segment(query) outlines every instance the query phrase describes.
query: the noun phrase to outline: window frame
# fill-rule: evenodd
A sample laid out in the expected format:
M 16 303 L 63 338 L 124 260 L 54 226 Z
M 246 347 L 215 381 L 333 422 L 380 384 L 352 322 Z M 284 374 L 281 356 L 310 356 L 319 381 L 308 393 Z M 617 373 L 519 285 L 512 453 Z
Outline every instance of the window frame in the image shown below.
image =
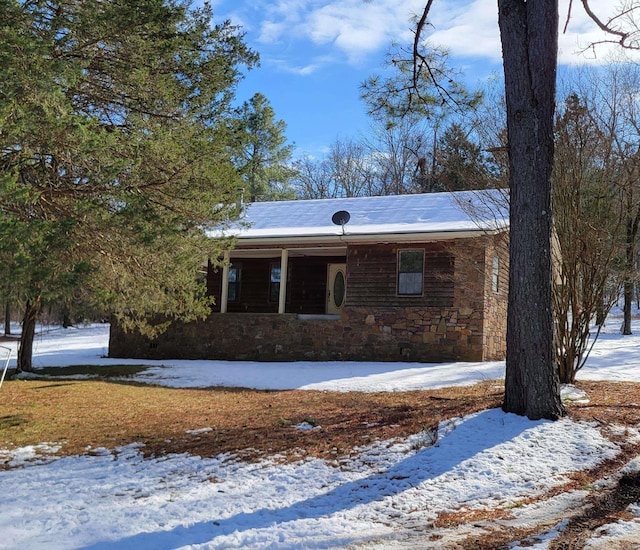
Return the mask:
M 279 299 L 282 271 L 280 262 L 271 262 L 269 265 L 269 276 L 268 299 L 269 303 L 279 303 Z M 274 271 L 276 268 L 278 271 L 278 281 L 274 281 L 273 278 Z
M 281 261 L 274 261 L 269 264 L 269 284 L 267 292 L 268 293 L 267 297 L 270 304 L 279 303 L 279 288 L 274 300 L 271 299 L 272 285 L 276 284 L 280 285 L 282 281 L 282 276 Z M 291 303 L 290 287 L 292 267 L 292 264 L 289 262 L 287 270 L 287 278 L 286 285 L 287 283 L 286 303 Z M 271 281 L 271 277 L 274 267 L 280 268 L 280 282 L 276 283 Z
M 424 296 L 425 278 L 425 264 L 426 256 L 424 248 L 407 248 L 397 250 L 396 281 L 396 295 L 399 297 L 420 297 Z M 421 253 L 421 271 L 402 271 L 402 258 L 403 253 Z M 403 274 L 420 273 L 420 292 L 402 292 L 401 289 L 402 284 L 401 280 Z
M 226 284 L 227 284 L 227 302 L 232 303 L 237 303 L 240 301 L 241 275 L 241 264 L 237 264 L 233 265 L 229 265 Z M 235 274 L 235 280 L 231 282 L 231 275 L 233 271 Z

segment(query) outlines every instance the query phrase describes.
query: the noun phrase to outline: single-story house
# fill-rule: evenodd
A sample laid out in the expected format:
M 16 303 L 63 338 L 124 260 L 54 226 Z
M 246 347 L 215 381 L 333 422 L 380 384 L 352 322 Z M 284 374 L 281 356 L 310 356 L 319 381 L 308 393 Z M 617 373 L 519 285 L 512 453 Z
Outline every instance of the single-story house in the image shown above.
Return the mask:
M 215 297 L 215 306 L 207 320 L 185 324 L 178 323 L 153 341 L 123 332 L 116 326 L 111 328 L 110 351 L 111 357 L 198 358 L 233 360 L 319 360 L 432 361 L 455 360 L 475 361 L 503 359 L 505 352 L 508 258 L 508 223 L 506 191 L 482 191 L 250 203 L 244 206 L 242 218 L 228 230 L 211 230 L 211 238 L 234 236 L 236 245 L 226 255 L 222 266 L 209 263 L 207 274 L 208 292 Z

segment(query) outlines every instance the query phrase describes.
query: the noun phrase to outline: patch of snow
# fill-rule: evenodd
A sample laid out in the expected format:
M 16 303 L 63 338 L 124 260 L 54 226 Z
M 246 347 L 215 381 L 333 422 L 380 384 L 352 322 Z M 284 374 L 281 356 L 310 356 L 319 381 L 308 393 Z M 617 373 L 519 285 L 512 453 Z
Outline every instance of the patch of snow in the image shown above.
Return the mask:
M 199 429 L 187 430 L 185 433 L 192 435 L 197 435 L 205 433 L 210 432 L 213 430 L 211 427 L 204 427 Z
M 561 397 L 562 401 L 583 404 L 589 403 L 589 399 L 586 392 L 577 388 L 574 385 L 564 384 L 561 387 Z
M 11 468 L 24 466 L 28 463 L 38 462 L 40 463 L 46 460 L 48 456 L 51 461 L 51 456 L 58 452 L 62 445 L 51 443 L 43 443 L 36 445 L 22 447 L 10 450 L 4 449 L 0 449 L 0 465 Z
M 300 423 L 293 427 L 296 429 L 300 431 L 308 431 L 317 430 L 321 429 L 321 426 L 316 425 L 306 421 Z
M 627 508 L 627 511 L 637 516 L 631 520 L 614 523 L 610 523 L 602 526 L 595 531 L 590 539 L 585 542 L 584 550 L 609 550 L 613 548 L 637 548 L 640 543 L 640 507 L 636 504 Z
M 247 464 L 228 454 L 206 459 L 184 454 L 144 459 L 138 444 L 112 450 L 88 447 L 84 455 L 56 459 L 55 443 L 0 452 L 0 511 L 0 548 L 66 549 L 83 548 L 95 550 L 177 548 L 321 548 L 355 546 L 370 548 L 427 547 L 425 532 L 440 513 L 470 510 L 509 510 L 512 518 L 493 523 L 506 529 L 529 524 L 549 526 L 534 548 L 546 548 L 562 529 L 562 510 L 578 507 L 585 493 L 576 491 L 522 506 L 524 500 L 539 497 L 577 472 L 616 456 L 620 448 L 604 437 L 596 423 L 532 421 L 494 409 L 441 423 L 438 429 L 362 447 L 351 457 L 336 457 L 331 461 L 311 459 L 285 463 L 277 458 Z M 504 376 L 504 362 L 428 364 L 412 363 L 260 363 L 209 361 L 148 361 L 107 359 L 108 325 L 94 325 L 69 329 L 54 329 L 38 335 L 34 351 L 35 366 L 143 364 L 150 368 L 132 380 L 178 387 L 249 386 L 261 389 L 318 389 L 342 391 L 399 391 L 468 384 Z M 640 381 L 640 336 L 621 336 L 614 321 L 603 332 L 577 379 Z M 587 548 L 611 547 L 617 541 L 640 541 L 640 505 L 628 507 L 638 518 L 605 526 L 590 539 Z M 606 426 L 609 431 L 630 441 L 640 441 L 639 429 Z M 640 471 L 639 459 L 630 462 L 624 471 Z M 588 399 L 566 387 L 563 395 Z M 640 335 L 640 322 L 635 320 L 634 331 Z M 196 435 L 207 427 L 188 430 Z M 481 525 L 462 529 L 487 529 Z

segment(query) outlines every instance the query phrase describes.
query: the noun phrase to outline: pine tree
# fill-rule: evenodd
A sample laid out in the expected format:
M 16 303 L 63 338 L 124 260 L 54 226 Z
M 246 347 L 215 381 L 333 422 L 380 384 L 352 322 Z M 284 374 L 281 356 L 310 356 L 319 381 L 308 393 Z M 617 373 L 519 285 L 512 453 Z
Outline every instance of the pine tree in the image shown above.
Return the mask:
M 455 191 L 493 187 L 495 170 L 492 166 L 488 156 L 479 145 L 473 143 L 467 134 L 459 124 L 453 123 L 444 133 L 438 144 L 437 157 L 437 172 L 436 177 L 443 189 L 449 191 Z
M 252 66 L 256 60 L 236 29 L 227 22 L 213 26 L 211 8 L 191 9 L 189 2 L 108 0 L 98 3 L 75 0 L 21 2 L 14 0 L 0 4 L 0 249 L 10 252 L 9 262 L 0 262 L 0 277 L 13 279 L 13 291 L 26 306 L 18 368 L 31 370 L 31 343 L 37 315 L 43 301 L 68 295 L 79 287 L 107 306 L 123 324 L 153 330 L 148 316 L 189 319 L 208 313 L 208 300 L 196 273 L 209 254 L 214 255 L 221 245 L 205 238 L 206 225 L 225 221 L 234 209 L 215 205 L 233 204 L 238 179 L 228 153 L 227 125 L 240 65 Z
M 233 121 L 231 128 L 236 140 L 233 157 L 236 165 L 243 178 L 247 193 L 252 200 L 278 200 L 294 198 L 294 191 L 289 181 L 295 176 L 295 171 L 290 164 L 293 146 L 286 144 L 286 125 L 284 121 L 275 119 L 275 113 L 265 95 L 257 93 L 237 110 L 237 118 Z

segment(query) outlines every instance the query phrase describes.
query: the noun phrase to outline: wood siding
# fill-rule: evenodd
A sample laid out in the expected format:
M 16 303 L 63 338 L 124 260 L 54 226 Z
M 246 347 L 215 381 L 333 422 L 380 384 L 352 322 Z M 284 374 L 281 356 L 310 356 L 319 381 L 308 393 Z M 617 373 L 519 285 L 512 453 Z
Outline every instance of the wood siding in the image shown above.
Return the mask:
M 449 307 L 453 306 L 454 288 L 454 257 L 442 243 L 426 243 L 428 244 L 388 245 L 365 245 L 349 247 L 347 258 L 347 305 L 355 307 L 372 306 L 405 307 L 409 306 L 424 307 Z M 399 250 L 424 250 L 425 258 L 424 265 L 423 296 L 398 296 L 397 291 L 397 262 Z
M 327 264 L 332 263 L 345 263 L 345 258 L 305 257 L 300 258 L 290 258 L 290 285 L 288 291 L 289 300 L 287 304 L 286 311 L 291 313 L 324 314 L 326 309 Z

